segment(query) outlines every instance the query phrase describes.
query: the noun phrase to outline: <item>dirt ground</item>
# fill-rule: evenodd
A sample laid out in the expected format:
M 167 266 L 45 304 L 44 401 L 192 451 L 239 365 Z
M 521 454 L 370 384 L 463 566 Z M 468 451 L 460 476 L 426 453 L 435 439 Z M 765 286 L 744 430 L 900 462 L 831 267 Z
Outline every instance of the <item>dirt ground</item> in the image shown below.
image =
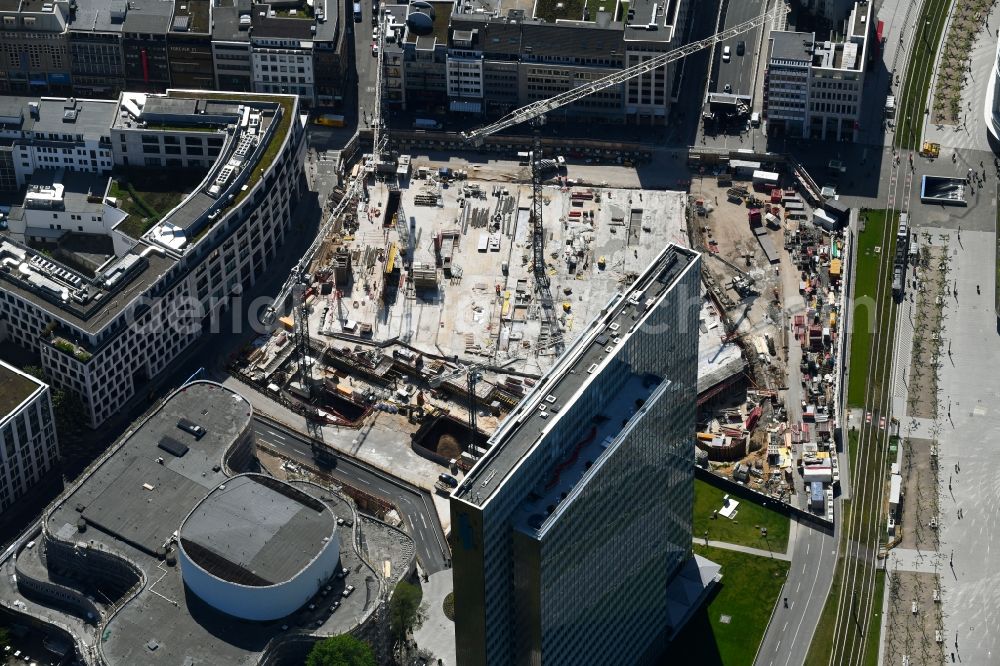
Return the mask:
M 903 441 L 903 458 L 900 472 L 904 480 L 902 503 L 902 514 L 899 526 L 902 537 L 899 547 L 929 551 L 937 550 L 939 543 L 939 534 L 937 529 L 930 527 L 931 520 L 937 518 L 939 506 L 937 489 L 939 472 L 936 459 L 930 455 L 932 442 L 926 439 L 908 439 Z
M 742 321 L 741 330 L 753 336 L 768 334 L 778 340 L 781 332 L 780 309 L 776 305 L 783 297 L 780 277 L 768 263 L 749 225 L 746 205 L 732 203 L 726 199 L 728 186 L 720 187 L 712 176 L 693 180 L 690 188 L 692 200 L 702 199 L 709 212 L 704 216 L 695 216 L 691 225 L 694 248 L 705 253 L 703 266 L 724 289 L 734 306 L 728 309 L 727 314 L 734 323 Z M 733 266 L 753 278 L 758 295 L 745 299 L 731 286 L 733 279 L 740 275 Z M 769 235 L 776 248 L 782 248 L 784 243 L 781 230 L 771 230 Z M 771 368 L 782 385 L 786 382 L 784 367 L 775 367 L 773 358 Z M 733 179 L 732 186 L 745 186 L 748 191 L 753 192 L 750 182 Z M 747 304 L 751 308 L 744 314 Z
M 916 292 L 917 301 L 914 316 L 915 331 L 929 331 L 930 335 L 914 335 L 910 365 L 910 382 L 907 414 L 913 417 L 933 419 L 937 417 L 937 374 L 934 367 L 947 353 L 947 348 L 943 349 L 940 334 L 944 301 L 952 295 L 946 292 L 947 276 L 947 246 L 929 246 L 922 242 L 923 255 L 918 273 L 918 280 L 922 288 Z
M 936 642 L 935 632 L 943 627 L 941 604 L 933 601 L 933 590 L 940 589 L 940 576 L 928 573 L 890 571 L 888 615 L 886 626 L 884 664 L 902 664 L 905 655 L 910 666 L 920 666 L 944 663 L 944 645 Z M 917 604 L 917 613 L 913 613 L 913 602 Z

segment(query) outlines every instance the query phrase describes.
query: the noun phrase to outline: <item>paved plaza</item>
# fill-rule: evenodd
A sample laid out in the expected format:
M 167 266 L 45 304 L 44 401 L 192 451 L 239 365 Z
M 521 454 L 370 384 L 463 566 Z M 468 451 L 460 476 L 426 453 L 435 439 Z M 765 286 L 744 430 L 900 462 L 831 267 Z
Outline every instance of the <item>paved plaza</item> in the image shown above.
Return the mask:
M 938 434 L 940 475 L 940 547 L 938 552 L 899 551 L 891 554 L 889 567 L 912 571 L 938 571 L 941 575 L 946 656 L 952 653 L 964 663 L 989 664 L 1000 660 L 1000 635 L 995 630 L 1000 624 L 1000 570 L 997 565 L 1000 548 L 1000 477 L 995 473 L 1000 461 L 1000 407 L 1000 356 L 997 352 L 997 319 L 994 306 L 995 233 L 926 229 L 936 236 L 946 233 L 952 257 L 950 277 L 958 298 L 950 295 L 945 312 L 943 339 L 951 344 L 951 354 L 941 354 L 939 422 L 903 418 L 903 436 L 924 436 Z
M 924 140 L 941 144 L 942 149 L 941 158 L 951 158 L 947 149 L 991 151 L 988 141 L 986 119 L 991 115 L 989 97 L 993 89 L 991 80 L 997 45 L 997 31 L 1000 26 L 1000 9 L 995 4 L 986 23 L 977 34 L 970 55 L 971 70 L 968 75 L 969 79 L 964 87 L 961 108 L 962 120 L 958 126 L 940 125 L 933 122 L 930 116 L 925 117 Z

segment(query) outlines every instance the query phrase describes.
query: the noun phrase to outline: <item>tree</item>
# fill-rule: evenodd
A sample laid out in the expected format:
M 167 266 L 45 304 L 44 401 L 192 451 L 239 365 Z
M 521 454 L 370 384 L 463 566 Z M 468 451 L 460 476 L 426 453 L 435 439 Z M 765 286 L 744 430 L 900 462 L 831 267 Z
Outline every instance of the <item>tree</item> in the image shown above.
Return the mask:
M 89 416 L 82 400 L 76 392 L 52 386 L 51 391 L 52 406 L 56 425 L 56 432 L 61 447 L 79 443 L 86 439 L 86 425 L 89 421 Z M 42 368 L 38 366 L 26 366 L 23 371 L 47 383 L 52 383 L 46 376 Z
M 410 631 L 419 628 L 422 624 L 424 616 L 424 610 L 421 605 L 422 593 L 421 589 L 417 586 L 401 580 L 397 585 L 389 605 L 390 627 L 393 638 L 398 642 L 404 641 Z
M 305 666 L 376 666 L 376 661 L 372 650 L 369 645 L 350 635 L 345 634 L 323 640 L 315 644 L 306 659 Z

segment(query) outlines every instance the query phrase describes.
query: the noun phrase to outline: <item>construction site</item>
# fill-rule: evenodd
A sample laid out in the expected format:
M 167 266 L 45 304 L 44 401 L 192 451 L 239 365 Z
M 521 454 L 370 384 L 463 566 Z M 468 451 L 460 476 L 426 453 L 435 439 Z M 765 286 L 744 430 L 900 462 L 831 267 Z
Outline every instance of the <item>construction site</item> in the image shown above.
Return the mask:
M 406 413 L 415 427 L 433 420 L 435 427 L 422 428 L 417 443 L 427 456 L 462 467 L 470 465 L 501 416 L 512 408 L 577 334 L 621 288 L 629 284 L 669 241 L 688 245 L 687 193 L 569 186 L 559 172 L 539 186 L 541 249 L 533 222 L 535 199 L 530 167 L 491 181 L 471 174 L 424 166 L 401 156 L 391 177 L 370 173 L 351 205 L 347 205 L 304 274 L 291 315 L 278 318 L 275 333 L 259 339 L 238 369 L 245 379 L 290 403 L 315 408 L 319 421 L 344 426 L 360 426 L 372 410 Z M 740 354 L 734 345 L 725 345 L 725 353 L 708 365 L 717 373 Z M 296 333 L 296 315 L 308 337 L 304 354 Z M 477 437 L 470 436 L 469 406 L 473 399 Z
M 691 437 L 698 464 L 774 498 L 831 518 L 833 486 L 840 480 L 832 425 L 839 392 L 841 280 L 847 210 L 822 196 L 803 168 L 741 151 L 690 162 L 691 178 L 677 182 L 686 192 L 617 188 L 569 179 L 570 164 L 550 147 L 544 155 L 538 128 L 548 112 L 756 27 L 769 17 L 766 13 L 711 37 L 516 110 L 494 123 L 455 136 L 467 149 L 496 152 L 495 134 L 528 122 L 536 127 L 531 151 L 516 145 L 517 167 L 480 164 L 458 169 L 392 150 L 387 128 L 378 116 L 372 122 L 373 153 L 363 156 L 343 185 L 333 191 L 334 210 L 280 292 L 271 314 L 275 332 L 257 339 L 232 368 L 239 378 L 307 417 L 317 443 L 313 452 L 324 461 L 323 426 L 362 429 L 376 411 L 404 416 L 413 452 L 456 475 L 470 468 L 483 453 L 490 433 L 616 292 L 632 282 L 668 242 L 686 245 L 704 253 L 698 384 L 699 428 Z M 439 490 L 448 493 L 458 480 L 446 473 L 437 480 Z M 376 86 L 376 111 L 380 110 L 381 80 Z
M 692 181 L 688 192 L 606 188 L 569 182 L 561 168 L 534 184 L 532 168 L 492 169 L 486 174 L 430 166 L 408 156 L 398 156 L 391 171 L 362 173 L 363 188 L 352 194 L 293 290 L 293 313 L 277 319 L 274 334 L 259 338 L 238 367 L 241 378 L 322 424 L 361 428 L 374 410 L 406 415 L 412 450 L 456 475 L 474 465 L 498 423 L 619 289 L 628 284 L 668 241 L 703 251 L 703 293 L 699 345 L 699 430 L 692 434 L 698 464 L 780 500 L 827 517 L 839 473 L 832 426 L 839 380 L 841 281 L 844 247 L 839 210 L 812 209 L 792 188 L 757 182 L 742 164 L 723 161 Z
M 698 464 L 774 498 L 828 518 L 832 517 L 833 489 L 840 480 L 833 427 L 839 387 L 841 359 L 839 319 L 845 301 L 841 286 L 845 237 L 840 231 L 846 224 L 848 211 L 831 201 L 820 207 L 787 177 L 795 171 L 785 166 L 732 159 L 701 168 L 691 187 L 692 246 L 704 253 L 703 277 L 715 313 L 721 313 L 715 341 L 736 343 L 745 362 L 746 390 L 723 391 L 725 383 L 698 397 L 702 406 L 696 440 Z M 701 354 L 714 353 L 703 328 Z

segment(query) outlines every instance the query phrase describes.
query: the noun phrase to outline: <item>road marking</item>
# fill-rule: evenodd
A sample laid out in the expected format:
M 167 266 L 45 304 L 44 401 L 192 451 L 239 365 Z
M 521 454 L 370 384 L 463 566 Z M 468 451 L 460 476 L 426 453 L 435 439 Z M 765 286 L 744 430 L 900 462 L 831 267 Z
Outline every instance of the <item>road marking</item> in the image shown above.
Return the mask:
M 786 621 L 784 624 L 782 631 L 783 633 L 786 631 L 787 631 L 788 622 Z
M 809 595 L 807 595 L 808 600 L 814 598 L 814 592 L 816 583 L 818 579 L 818 575 L 821 568 L 822 563 L 818 563 L 815 568 L 814 578 L 811 586 Z M 805 611 L 799 616 L 799 621 L 792 639 L 794 645 L 805 617 Z M 791 650 L 785 662 L 786 666 L 790 663 L 791 656 Z M 832 553 L 835 554 L 837 550 L 833 550 Z

